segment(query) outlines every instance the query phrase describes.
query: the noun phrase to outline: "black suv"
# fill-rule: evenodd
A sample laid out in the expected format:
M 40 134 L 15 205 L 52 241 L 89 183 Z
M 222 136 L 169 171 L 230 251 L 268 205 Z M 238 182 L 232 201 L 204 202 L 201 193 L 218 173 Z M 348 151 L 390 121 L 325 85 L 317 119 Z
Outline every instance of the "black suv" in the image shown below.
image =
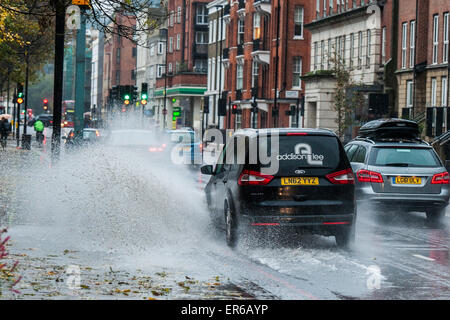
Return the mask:
M 238 236 L 246 228 L 283 227 L 306 228 L 316 233 L 335 237 L 338 246 L 346 246 L 354 241 L 356 216 L 354 189 L 354 178 L 349 161 L 338 137 L 331 131 L 323 129 L 246 129 L 237 131 L 225 147 L 218 159 L 215 168 L 211 165 L 205 165 L 200 169 L 203 174 L 212 175 L 205 189 L 208 206 L 214 223 L 225 227 L 227 245 L 235 246 Z M 270 148 L 276 131 L 278 135 L 278 148 Z M 269 155 L 270 164 L 264 155 Z

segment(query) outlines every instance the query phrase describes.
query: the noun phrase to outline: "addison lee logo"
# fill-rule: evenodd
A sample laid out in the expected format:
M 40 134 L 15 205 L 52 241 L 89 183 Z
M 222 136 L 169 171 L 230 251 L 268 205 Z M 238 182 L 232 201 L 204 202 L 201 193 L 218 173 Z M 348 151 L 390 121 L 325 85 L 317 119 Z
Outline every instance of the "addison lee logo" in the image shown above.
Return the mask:
M 323 165 L 323 162 L 324 156 L 319 154 L 314 154 L 310 145 L 305 143 L 298 143 L 294 148 L 295 153 L 278 155 L 276 160 L 305 160 L 309 165 L 314 166 L 319 166 Z

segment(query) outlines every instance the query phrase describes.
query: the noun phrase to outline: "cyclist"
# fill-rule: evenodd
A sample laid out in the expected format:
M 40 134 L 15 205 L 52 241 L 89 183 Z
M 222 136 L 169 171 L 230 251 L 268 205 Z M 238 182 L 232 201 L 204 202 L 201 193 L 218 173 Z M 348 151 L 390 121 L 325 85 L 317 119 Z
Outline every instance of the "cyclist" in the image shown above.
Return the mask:
M 39 146 L 40 147 L 41 147 L 44 139 L 44 135 L 43 133 L 44 127 L 44 123 L 40 120 L 38 119 L 34 124 L 34 129 L 36 132 L 36 141 L 38 142 Z
M 11 127 L 7 119 L 6 118 L 2 118 L 0 122 L 0 129 L 1 139 L 1 143 L 3 150 L 6 148 L 7 140 L 8 135 L 11 130 Z

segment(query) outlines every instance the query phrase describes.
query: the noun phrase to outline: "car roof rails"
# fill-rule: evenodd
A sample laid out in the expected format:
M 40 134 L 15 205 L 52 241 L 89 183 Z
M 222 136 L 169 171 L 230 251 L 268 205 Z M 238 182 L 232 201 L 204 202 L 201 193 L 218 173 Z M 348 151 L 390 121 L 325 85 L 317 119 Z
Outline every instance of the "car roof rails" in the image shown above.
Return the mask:
M 352 140 L 357 141 L 365 141 L 370 143 L 375 144 L 375 142 L 373 140 L 366 137 L 362 137 L 358 136 Z

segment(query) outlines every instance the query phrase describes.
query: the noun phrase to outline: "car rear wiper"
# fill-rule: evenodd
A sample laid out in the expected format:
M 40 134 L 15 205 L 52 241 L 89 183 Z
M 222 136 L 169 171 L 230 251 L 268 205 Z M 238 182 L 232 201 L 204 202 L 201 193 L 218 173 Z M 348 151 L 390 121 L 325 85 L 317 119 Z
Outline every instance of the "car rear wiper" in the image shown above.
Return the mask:
M 407 163 L 387 163 L 389 164 L 385 164 L 385 166 L 394 166 L 403 167 L 407 167 L 410 165 Z

